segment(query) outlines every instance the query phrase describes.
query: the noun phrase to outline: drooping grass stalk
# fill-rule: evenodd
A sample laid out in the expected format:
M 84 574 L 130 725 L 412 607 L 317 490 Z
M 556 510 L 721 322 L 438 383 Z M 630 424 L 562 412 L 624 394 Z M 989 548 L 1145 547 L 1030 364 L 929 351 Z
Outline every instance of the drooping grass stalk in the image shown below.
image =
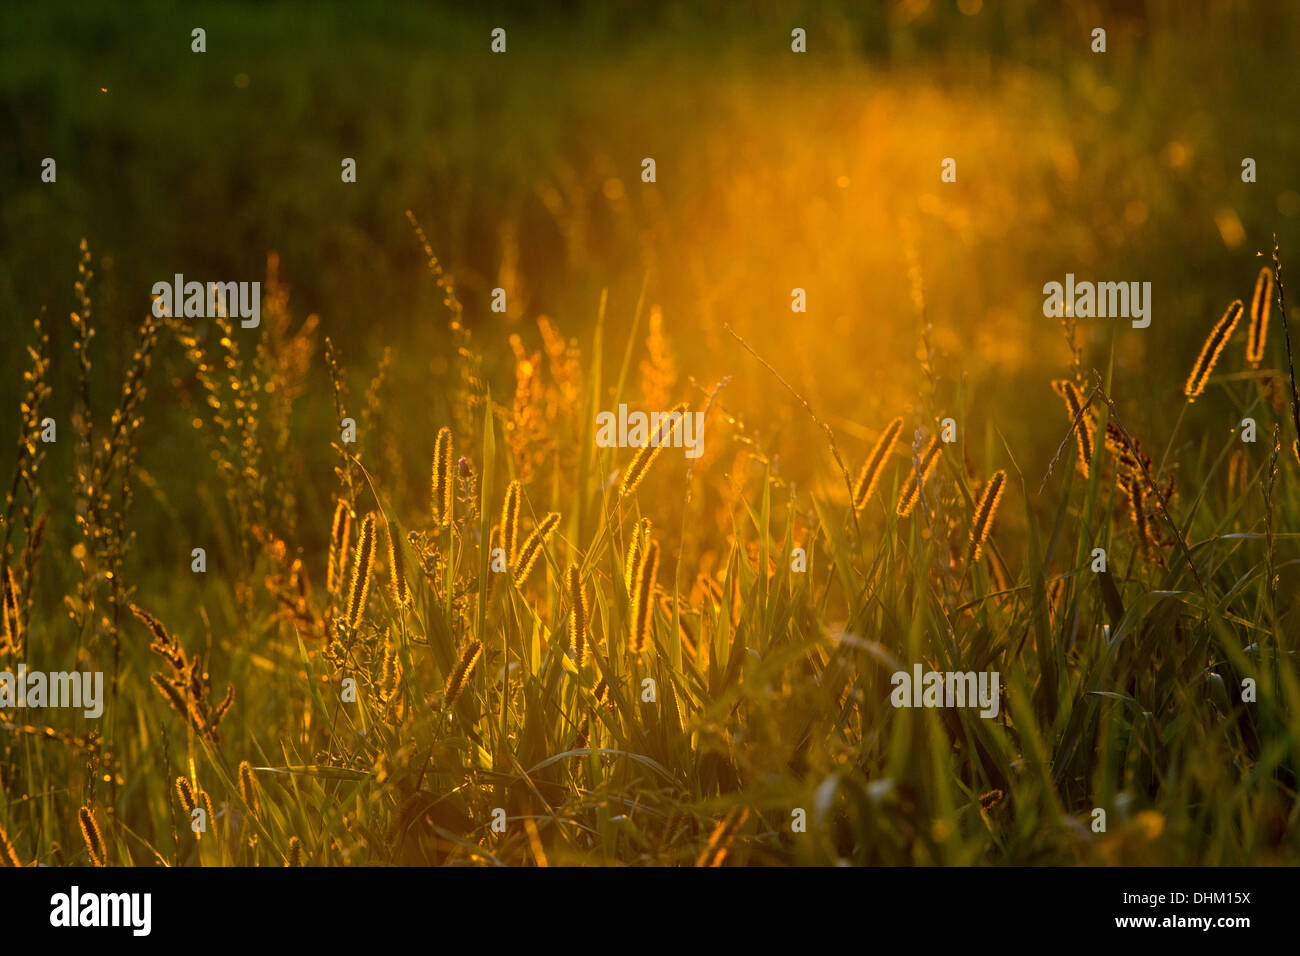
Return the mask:
M 1298 463 L 1300 463 L 1300 391 L 1297 387 L 1294 358 L 1289 330 L 1289 321 L 1285 306 L 1283 278 L 1277 237 L 1274 233 L 1273 255 L 1274 271 L 1278 304 L 1278 313 L 1283 327 L 1288 366 L 1288 374 L 1291 391 L 1291 400 L 1290 405 L 1296 437 L 1293 441 L 1293 453 Z
M 1155 481 L 1146 462 L 1142 460 L 1141 465 L 1142 476 L 1145 480 L 1149 489 L 1156 499 L 1166 523 L 1180 547 L 1192 576 L 1202 594 L 1208 601 L 1209 597 L 1207 588 L 1195 564 L 1185 537 L 1170 515 L 1167 502 L 1163 493 Z M 1137 446 L 1123 425 L 1115 405 L 1104 389 L 1100 373 L 1094 368 L 1095 391 L 1108 406 L 1111 418 L 1122 436 L 1128 448 L 1136 452 Z

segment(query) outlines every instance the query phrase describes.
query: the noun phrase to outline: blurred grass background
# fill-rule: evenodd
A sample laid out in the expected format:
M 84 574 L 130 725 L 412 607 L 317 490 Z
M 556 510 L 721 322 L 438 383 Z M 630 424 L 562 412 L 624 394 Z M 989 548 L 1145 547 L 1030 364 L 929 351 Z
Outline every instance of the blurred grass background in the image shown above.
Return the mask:
M 1286 265 L 1297 261 L 1297 7 L 1268 4 L 903 2 L 883 3 L 346 5 L 323 3 L 7 7 L 0 15 L 0 310 L 4 331 L 0 404 L 16 407 L 31 320 L 43 312 L 52 341 L 51 410 L 61 429 L 46 469 L 54 515 L 37 606 L 56 609 L 73 584 L 71 484 L 77 373 L 69 315 L 81 237 L 93 252 L 95 414 L 112 409 L 156 280 L 263 280 L 273 250 L 297 321 L 316 313 L 350 375 L 354 411 L 390 348 L 380 421 L 360 437 L 365 459 L 397 514 L 423 514 L 434 436 L 459 388 L 447 313 L 404 212 L 412 210 L 456 285 L 497 402 L 509 402 L 518 363 L 509 336 L 540 348 L 536 317 L 546 314 L 587 353 L 602 294 L 606 294 L 604 397 L 632 338 L 636 358 L 647 330 L 631 331 L 639 297 L 660 308 L 683 382 L 733 377 L 720 399 L 771 463 L 762 478 L 842 497 L 825 445 L 796 403 L 724 332 L 729 323 L 779 368 L 836 429 L 852 468 L 894 415 L 914 423 L 931 384 L 918 360 L 923 322 L 933 323 L 935 407 L 958 418 L 970 475 L 1009 465 L 996 430 L 1002 431 L 1032 492 L 1066 429 L 1048 381 L 1068 374 L 1070 354 L 1057 321 L 1042 317 L 1042 285 L 1073 271 L 1079 279 L 1152 282 L 1153 324 L 1143 331 L 1111 318 L 1080 321 L 1084 369 L 1114 367 L 1113 391 L 1126 424 L 1159 454 L 1184 403 L 1179 388 L 1208 329 L 1232 298 L 1246 298 L 1276 230 Z M 150 608 L 226 652 L 231 678 L 255 674 L 234 749 L 281 738 L 298 713 L 260 660 L 277 622 L 243 619 L 229 588 L 240 528 L 191 419 L 197 388 L 170 344 L 153 368 L 138 441 L 142 476 L 126 526 L 135 537 L 124 579 Z M 1164 801 L 1174 862 L 1248 859 L 1260 844 L 1252 813 L 1276 797 L 1267 775 L 1295 749 L 1283 696 L 1266 702 L 1261 726 L 1282 740 L 1237 781 L 1238 757 L 1257 748 L 1220 746 L 1200 689 L 1182 671 L 1223 665 L 1212 652 L 1157 638 L 1140 647 L 1162 659 L 1154 699 L 1173 687 L 1169 740 L 1106 735 L 1059 765 L 1096 764 L 1100 795 L 1169 767 Z M 333 500 L 334 405 L 318 347 L 304 398 L 294 406 L 290 463 L 304 553 L 321 563 Z M 1219 374 L 1182 424 L 1170 461 L 1188 463 L 1190 498 L 1241 414 L 1230 374 Z M 909 579 L 889 567 L 882 606 L 894 631 L 863 615 L 846 623 L 886 635 L 920 659 L 925 565 Z M 916 785 L 920 820 L 953 795 L 939 766 L 908 775 L 900 764 L 924 758 L 900 719 L 886 770 Z M 1197 534 L 1257 527 L 1258 494 L 1229 490 L 1201 512 Z M 1232 582 L 1262 580 L 1246 546 L 1218 571 L 1242 621 L 1265 620 L 1263 586 L 1243 596 Z M 1044 776 L 1041 806 L 1031 779 L 1005 860 L 1039 859 L 1033 822 L 1057 796 Z M 1003 507 L 1003 542 L 1041 593 L 1045 571 L 1019 508 Z M 1129 558 L 1124 581 L 1138 595 L 1171 593 L 1179 579 Z M 787 733 L 774 722 L 767 737 L 741 738 L 765 782 Z M 885 704 L 871 698 L 861 719 L 868 772 Z M 124 756 L 153 755 L 149 724 L 134 719 Z M 58 613 L 39 622 L 61 654 L 78 654 Z M 1024 509 L 1067 515 L 1068 481 Z M 128 794 L 127 810 L 159 810 L 157 780 Z M 212 574 L 182 575 L 196 540 L 209 546 Z M 701 547 L 736 530 L 730 513 L 697 531 Z M 1274 624 L 1293 610 L 1294 569 L 1287 565 Z M 19 420 L 0 416 L 0 456 L 12 453 Z M 1030 765 L 1037 766 L 1032 720 L 1016 715 Z M 1010 636 L 1021 620 L 996 619 L 975 637 Z M 489 53 L 489 30 L 508 30 L 508 54 Z M 39 182 L 43 157 L 58 160 L 58 184 Z M 791 28 L 807 30 L 809 53 L 790 53 Z M 341 158 L 356 158 L 359 182 L 340 183 Z M 793 287 L 808 290 L 808 314 L 790 313 Z M 505 317 L 488 311 L 495 286 L 509 294 Z M 983 844 L 973 841 L 943 859 L 973 861 Z M 957 159 L 958 182 L 940 183 L 942 158 Z M 1244 156 L 1258 161 L 1258 183 L 1240 182 Z M 236 330 L 244 356 L 266 331 Z M 191 28 L 205 28 L 207 53 L 191 53 Z M 1061 787 L 1083 807 L 1082 772 Z M 1093 28 L 1107 29 L 1107 53 L 1090 52 Z M 657 183 L 639 181 L 645 156 L 657 160 Z M 1072 546 L 1083 559 L 1091 502 Z M 1275 330 L 1265 366 L 1285 367 Z M 1085 711 L 1042 707 L 1044 724 Z M 207 348 L 220 333 L 201 319 L 196 332 Z M 1268 439 L 1263 434 L 1250 463 L 1258 479 Z M 1150 753 L 1126 763 L 1117 757 L 1121 743 Z M 1161 610 L 1150 633 L 1178 636 Z M 1277 785 L 1294 809 L 1290 764 Z M 999 770 L 1027 765 L 1008 748 Z M 913 304 L 918 278 L 924 285 L 924 319 Z M 932 753 L 953 749 L 935 730 Z M 1107 674 L 1085 658 L 1078 674 Z M 892 553 L 888 535 L 867 545 Z

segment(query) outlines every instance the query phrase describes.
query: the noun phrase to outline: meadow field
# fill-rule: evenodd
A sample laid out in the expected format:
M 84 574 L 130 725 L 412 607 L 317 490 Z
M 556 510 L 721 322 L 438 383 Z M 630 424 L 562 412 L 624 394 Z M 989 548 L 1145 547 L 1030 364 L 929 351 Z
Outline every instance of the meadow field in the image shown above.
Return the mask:
M 331 3 L 94 6 L 57 3 L 6 9 L 0 39 L 0 409 L 0 866 L 760 865 L 1293 865 L 1300 862 L 1300 607 L 1300 420 L 1292 348 L 1300 346 L 1299 10 L 1288 5 L 908 0 L 873 3 L 522 4 L 510 10 Z M 186 281 L 260 283 L 259 321 L 154 294 L 182 274 Z M 102 674 L 101 706 L 47 706 L 14 694 L 25 672 Z M 683 412 L 636 437 L 604 429 L 622 415 Z M 1098 294 L 1053 312 L 1051 283 Z M 961 674 L 994 696 L 953 703 Z

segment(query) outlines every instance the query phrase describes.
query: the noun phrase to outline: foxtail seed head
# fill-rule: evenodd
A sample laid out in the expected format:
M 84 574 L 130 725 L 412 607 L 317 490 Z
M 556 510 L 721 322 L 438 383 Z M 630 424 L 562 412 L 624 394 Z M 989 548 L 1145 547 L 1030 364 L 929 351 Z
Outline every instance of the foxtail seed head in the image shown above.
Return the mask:
M 1205 341 L 1184 387 L 1184 392 L 1189 404 L 1202 394 L 1210 376 L 1242 313 L 1243 307 L 1241 300 L 1234 300 L 1212 329 Z
M 687 403 L 680 403 L 663 419 L 645 445 L 639 448 L 625 471 L 620 487 L 620 497 L 627 497 L 634 493 L 665 444 L 671 441 L 680 427 L 689 407 Z
M 570 606 L 568 629 L 569 642 L 572 649 L 576 666 L 581 668 L 585 662 L 588 646 L 587 636 L 588 620 L 588 611 L 579 566 L 575 563 L 570 563 L 566 572 L 566 585 Z
M 92 863 L 95 867 L 106 867 L 106 849 L 100 829 L 93 813 L 89 807 L 82 805 L 78 812 L 79 825 Z
M 522 584 L 528 577 L 540 556 L 543 545 L 548 541 L 560 521 L 560 514 L 551 511 L 531 532 L 520 549 L 514 568 L 514 577 L 517 584 Z
M 6 565 L 0 573 L 0 588 L 2 588 L 2 602 L 0 602 L 0 615 L 2 615 L 2 629 L 0 629 L 0 652 L 8 651 L 19 657 L 22 652 L 22 617 L 20 609 L 19 590 L 12 568 Z
M 205 812 L 207 823 L 209 827 L 215 827 L 216 823 L 216 818 L 211 798 L 207 791 L 200 789 L 197 795 L 200 802 Z
M 941 445 L 937 435 L 932 437 L 928 445 L 921 453 L 918 468 L 914 468 L 913 473 L 901 492 L 897 505 L 897 514 L 901 517 L 909 516 L 919 500 L 921 490 L 941 451 Z
M 22 863 L 13 844 L 8 835 L 3 828 L 0 828 L 0 866 L 8 866 L 16 868 L 22 867 Z
M 257 785 L 252 769 L 251 764 L 247 759 L 240 763 L 238 770 L 238 787 L 241 798 L 253 816 L 257 816 L 259 812 L 259 797 Z
M 405 607 L 410 601 L 410 592 L 408 583 L 405 576 L 404 556 L 401 545 L 392 525 L 389 523 L 387 536 L 389 545 L 389 565 L 391 592 L 396 606 L 400 608 Z
M 872 495 L 882 473 L 889 454 L 896 443 L 904 423 L 903 417 L 898 417 L 889 423 L 864 463 L 856 481 L 853 492 L 853 505 L 856 510 L 861 510 Z
M 1072 423 L 1078 423 L 1074 425 L 1078 457 L 1078 467 L 1084 478 L 1088 476 L 1094 448 L 1094 423 L 1089 414 L 1084 411 L 1083 399 L 1074 383 L 1068 380 L 1063 379 L 1052 381 L 1052 387 L 1062 398 L 1065 403 Z
M 176 782 L 176 789 L 179 800 L 183 809 L 188 817 L 197 806 L 195 795 L 192 785 L 188 778 L 182 776 L 178 776 Z
M 451 429 L 444 426 L 439 431 L 436 439 L 434 458 L 431 471 L 431 502 L 433 519 L 437 524 L 446 525 L 451 521 L 453 507 L 453 476 L 452 469 L 453 449 Z
M 352 574 L 347 603 L 347 623 L 352 628 L 357 628 L 365 609 L 369 585 L 374 562 L 375 540 L 375 513 L 371 512 L 364 517 L 353 561 Z
M 508 486 L 502 512 L 501 525 L 501 542 L 506 554 L 507 564 L 514 565 L 518 549 L 518 529 L 522 495 L 522 486 L 519 480 L 513 480 Z
M 625 561 L 624 581 L 627 593 L 631 594 L 636 571 L 645 542 L 649 539 L 651 528 L 651 519 L 647 517 L 641 519 L 633 528 Z
M 1248 329 L 1248 340 L 1246 356 L 1248 363 L 1253 367 L 1258 367 L 1263 360 L 1265 343 L 1273 293 L 1273 274 L 1271 269 L 1266 266 L 1261 268 L 1253 292 L 1250 309 L 1250 321 Z
M 453 705 L 465 688 L 483 652 L 483 643 L 479 640 L 473 640 L 466 647 L 454 668 L 449 675 L 444 688 L 444 706 L 449 708 Z
M 993 475 L 984 489 L 975 509 L 975 515 L 971 530 L 971 560 L 979 560 L 983 546 L 987 540 L 991 530 L 1005 485 L 1006 475 L 1005 470 L 999 470 Z
M 659 543 L 651 539 L 647 539 L 635 570 L 632 594 L 631 625 L 629 636 L 629 652 L 634 656 L 641 654 L 646 648 L 650 635 L 654 603 L 653 597 L 659 559 Z
M 337 503 L 333 518 L 327 568 L 327 592 L 333 596 L 341 586 L 346 567 L 350 538 L 352 512 L 346 500 L 340 498 Z

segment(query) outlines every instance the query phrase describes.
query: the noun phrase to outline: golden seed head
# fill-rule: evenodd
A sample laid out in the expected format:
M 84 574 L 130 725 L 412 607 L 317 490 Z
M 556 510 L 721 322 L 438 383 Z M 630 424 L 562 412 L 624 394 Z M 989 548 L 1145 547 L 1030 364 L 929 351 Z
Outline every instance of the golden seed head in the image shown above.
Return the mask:
M 180 803 L 188 816 L 197 806 L 194 790 L 189 779 L 183 776 L 178 776 L 176 782 L 176 790 Z
M 648 538 L 640 555 L 635 571 L 632 594 L 631 621 L 629 636 L 629 651 L 634 657 L 643 652 L 648 645 L 653 617 L 653 597 L 659 562 L 659 543 Z
M 204 810 L 208 827 L 214 827 L 216 823 L 216 818 L 211 798 L 207 791 L 201 789 L 197 795 Z
M 327 590 L 329 594 L 334 595 L 341 585 L 347 562 L 351 528 L 351 510 L 345 499 L 339 499 L 334 513 L 331 534 L 331 541 L 327 567 Z
M 347 622 L 350 628 L 357 628 L 365 609 L 369 585 L 374 562 L 375 528 L 376 519 L 374 512 L 369 512 L 364 518 L 353 561 L 351 584 L 349 590 L 347 608 Z
M 975 516 L 971 530 L 971 560 L 978 560 L 985 542 L 990 534 L 1006 481 L 1006 474 L 1004 470 L 998 470 L 991 478 L 985 487 L 975 509 Z
M 588 612 L 579 565 L 571 562 L 566 571 L 566 586 L 570 607 L 568 626 L 569 645 L 572 649 L 576 666 L 582 667 L 585 662 L 588 646 L 587 636 L 588 620 Z
M 1066 405 L 1075 434 L 1078 457 L 1078 467 L 1084 477 L 1088 477 L 1094 448 L 1094 422 L 1085 409 L 1082 397 L 1074 383 L 1064 379 L 1052 381 L 1052 387 L 1062 398 Z
M 432 517 L 436 524 L 446 525 L 451 521 L 454 500 L 452 467 L 453 451 L 452 435 L 449 427 L 444 426 L 439 431 L 436 439 L 434 457 L 431 470 L 431 499 Z
M 0 828 L 0 866 L 8 866 L 16 868 L 22 867 L 22 863 L 14 846 L 8 835 L 3 828 Z
M 389 523 L 387 536 L 389 545 L 389 565 L 391 592 L 395 605 L 400 608 L 405 607 L 410 601 L 411 597 L 409 587 L 405 574 L 404 554 L 399 540 L 393 526 Z
M 508 486 L 502 512 L 501 523 L 501 539 L 508 565 L 514 565 L 518 550 L 518 530 L 522 496 L 522 486 L 519 480 L 512 480 Z
M 513 569 L 515 581 L 521 585 L 528 577 L 541 554 L 543 545 L 548 541 L 560 521 L 560 514 L 551 512 L 534 528 L 521 547 Z
M 444 688 L 444 706 L 450 708 L 460 696 L 468 682 L 483 652 L 483 642 L 477 639 L 471 641 L 466 647 L 453 670 L 449 675 Z
M 0 587 L 2 594 L 0 607 L 0 651 L 8 650 L 18 657 L 22 652 L 22 629 L 21 592 L 12 568 L 6 564 L 0 576 Z
M 662 419 L 645 445 L 639 448 L 626 470 L 620 485 L 620 497 L 631 496 L 640 484 L 664 445 L 672 441 L 673 437 L 680 428 L 689 407 L 687 403 L 680 403 Z
M 647 517 L 641 519 L 633 528 L 625 561 L 624 578 L 625 587 L 629 595 L 631 594 L 637 567 L 639 566 L 641 553 L 645 542 L 649 539 L 651 531 L 651 519 Z
M 1184 387 L 1184 393 L 1190 404 L 1202 394 L 1210 376 L 1242 313 L 1243 307 L 1241 300 L 1234 300 L 1212 329 L 1204 343 Z
M 250 762 L 245 760 L 240 763 L 238 770 L 238 784 L 240 796 L 252 815 L 257 816 L 259 812 L 259 794 L 257 785 Z
M 882 473 L 889 454 L 895 445 L 905 422 L 901 416 L 892 420 L 882 433 L 863 465 L 853 489 L 853 505 L 856 510 L 861 510 L 872 495 Z
M 93 813 L 89 807 L 83 805 L 78 812 L 79 825 L 93 866 L 98 867 L 105 867 L 107 862 L 105 846 L 100 829 Z
M 914 468 L 911 476 L 901 491 L 896 510 L 900 517 L 908 517 L 919 501 L 921 490 L 941 451 L 941 444 L 936 434 L 922 452 L 919 459 L 919 467 Z
M 1250 308 L 1250 321 L 1248 329 L 1247 360 L 1252 367 L 1258 367 L 1262 362 L 1271 307 L 1274 283 L 1272 269 L 1265 265 L 1259 272 L 1252 296 Z

